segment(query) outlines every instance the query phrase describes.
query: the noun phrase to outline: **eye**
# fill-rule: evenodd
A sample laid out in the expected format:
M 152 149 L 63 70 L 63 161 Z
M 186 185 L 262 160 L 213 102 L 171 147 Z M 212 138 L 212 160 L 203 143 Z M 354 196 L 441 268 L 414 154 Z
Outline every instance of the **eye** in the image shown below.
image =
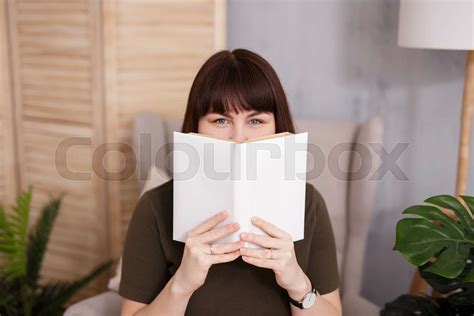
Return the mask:
M 224 118 L 220 118 L 213 121 L 213 122 L 217 124 L 218 125 L 223 125 L 224 124 L 223 121 L 225 121 L 225 119 Z M 219 123 L 217 122 L 223 122 L 221 123 L 223 124 Z
M 255 124 L 250 123 L 252 124 L 250 125 L 258 125 L 264 122 L 260 121 L 262 120 L 256 119 L 252 119 L 251 122 L 258 122 Z

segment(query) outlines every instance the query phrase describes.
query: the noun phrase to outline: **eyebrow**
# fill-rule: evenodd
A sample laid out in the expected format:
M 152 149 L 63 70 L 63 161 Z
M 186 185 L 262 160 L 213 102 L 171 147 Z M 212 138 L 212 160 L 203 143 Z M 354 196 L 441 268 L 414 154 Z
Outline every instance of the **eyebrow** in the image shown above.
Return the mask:
M 263 111 L 254 111 L 256 110 L 253 111 L 246 116 L 246 118 L 247 118 L 261 114 L 267 113 Z M 226 114 L 220 114 L 215 112 L 211 112 L 217 114 L 224 116 L 228 118 L 230 118 L 230 116 Z

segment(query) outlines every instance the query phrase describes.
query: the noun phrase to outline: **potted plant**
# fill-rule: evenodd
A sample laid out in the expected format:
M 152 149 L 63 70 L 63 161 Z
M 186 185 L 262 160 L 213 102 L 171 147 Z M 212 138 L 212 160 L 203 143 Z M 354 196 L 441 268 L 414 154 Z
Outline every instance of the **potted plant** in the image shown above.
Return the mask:
M 435 290 L 441 295 L 436 297 L 423 294 L 417 295 L 402 295 L 390 303 L 386 303 L 379 315 L 388 316 L 395 315 L 399 316 L 410 315 L 474 315 L 474 221 L 472 215 L 474 211 L 474 196 L 460 196 L 460 200 L 450 195 L 437 195 L 423 201 L 432 205 L 414 205 L 404 210 L 403 214 L 417 215 L 417 218 L 403 218 L 396 225 L 396 241 L 393 250 L 399 251 L 408 262 L 418 267 L 421 277 Z
M 55 220 L 58 214 L 64 193 L 57 198 L 54 198 L 44 206 L 33 230 L 28 233 L 28 229 L 30 210 L 30 204 L 32 196 L 32 186 L 30 185 L 27 191 L 23 192 L 18 196 L 10 214 L 7 214 L 2 204 L 0 202 L 0 315 L 22 315 L 26 316 L 33 315 L 62 315 L 65 303 L 80 289 L 100 274 L 108 269 L 111 264 L 110 261 L 99 266 L 86 276 L 75 281 L 69 282 L 59 282 L 44 284 L 40 283 L 40 271 L 50 234 Z

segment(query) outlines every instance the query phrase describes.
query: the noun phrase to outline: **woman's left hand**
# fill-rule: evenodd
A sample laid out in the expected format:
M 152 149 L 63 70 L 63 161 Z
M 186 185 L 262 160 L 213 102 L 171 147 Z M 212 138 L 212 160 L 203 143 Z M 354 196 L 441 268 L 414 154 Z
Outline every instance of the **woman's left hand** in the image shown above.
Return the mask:
M 241 233 L 241 240 L 247 241 L 263 247 L 262 249 L 255 249 L 244 247 L 240 248 L 240 252 L 244 261 L 251 264 L 260 267 L 274 270 L 276 281 L 279 286 L 290 292 L 297 292 L 306 287 L 306 276 L 299 265 L 297 261 L 294 249 L 294 244 L 291 238 L 291 235 L 265 220 L 257 217 L 252 217 L 252 223 L 270 236 L 265 236 L 254 234 L 247 232 Z

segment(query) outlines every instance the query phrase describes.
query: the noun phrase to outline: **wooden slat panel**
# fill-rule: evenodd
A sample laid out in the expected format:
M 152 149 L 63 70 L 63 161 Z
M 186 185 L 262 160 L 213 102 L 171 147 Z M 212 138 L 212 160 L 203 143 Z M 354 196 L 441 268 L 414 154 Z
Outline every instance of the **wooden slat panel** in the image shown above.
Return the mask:
M 107 258 L 107 240 L 105 216 L 105 184 L 92 175 L 92 156 L 95 148 L 104 141 L 102 131 L 103 109 L 102 105 L 100 25 L 97 1 L 88 0 L 62 1 L 23 1 L 11 0 L 10 5 L 10 25 L 14 59 L 15 87 L 19 157 L 21 164 L 20 177 L 22 190 L 33 183 L 32 222 L 38 218 L 40 209 L 53 196 L 58 196 L 62 191 L 66 194 L 52 234 L 42 273 L 45 279 L 72 279 L 86 274 L 95 266 Z M 74 137 L 90 139 L 91 145 L 69 147 L 64 162 L 55 159 L 62 142 Z M 106 276 L 87 287 L 73 301 L 95 294 L 105 286 Z M 87 172 L 91 174 L 90 179 L 82 180 L 71 178 L 58 171 L 65 166 L 72 172 Z
M 7 39 L 7 22 L 6 0 L 0 0 L 0 201 L 8 210 L 15 200 L 18 191 L 17 188 L 18 183 L 16 177 L 17 165 L 15 161 L 14 132 L 13 118 L 14 116 L 13 108 L 11 77 L 9 52 L 10 44 Z
M 17 6 L 19 12 L 43 12 L 45 13 L 62 11 L 67 12 L 77 12 L 82 11 L 86 12 L 88 10 L 88 6 L 87 2 L 83 1 L 75 1 L 71 2 L 59 1 L 54 2 L 52 1 L 45 1 L 43 2 L 35 0 L 34 2 L 30 2 L 20 1 Z
M 202 2 L 183 1 L 177 1 L 164 2 L 158 1 L 142 3 L 134 2 L 118 1 L 117 10 L 117 25 L 120 27 L 127 27 L 131 25 L 146 27 L 153 26 L 172 28 L 176 23 L 180 27 L 188 25 L 200 24 L 204 24 L 212 26 L 213 22 L 213 13 L 214 5 L 213 1 L 200 1 Z M 150 28 L 146 30 L 151 33 L 154 29 Z

